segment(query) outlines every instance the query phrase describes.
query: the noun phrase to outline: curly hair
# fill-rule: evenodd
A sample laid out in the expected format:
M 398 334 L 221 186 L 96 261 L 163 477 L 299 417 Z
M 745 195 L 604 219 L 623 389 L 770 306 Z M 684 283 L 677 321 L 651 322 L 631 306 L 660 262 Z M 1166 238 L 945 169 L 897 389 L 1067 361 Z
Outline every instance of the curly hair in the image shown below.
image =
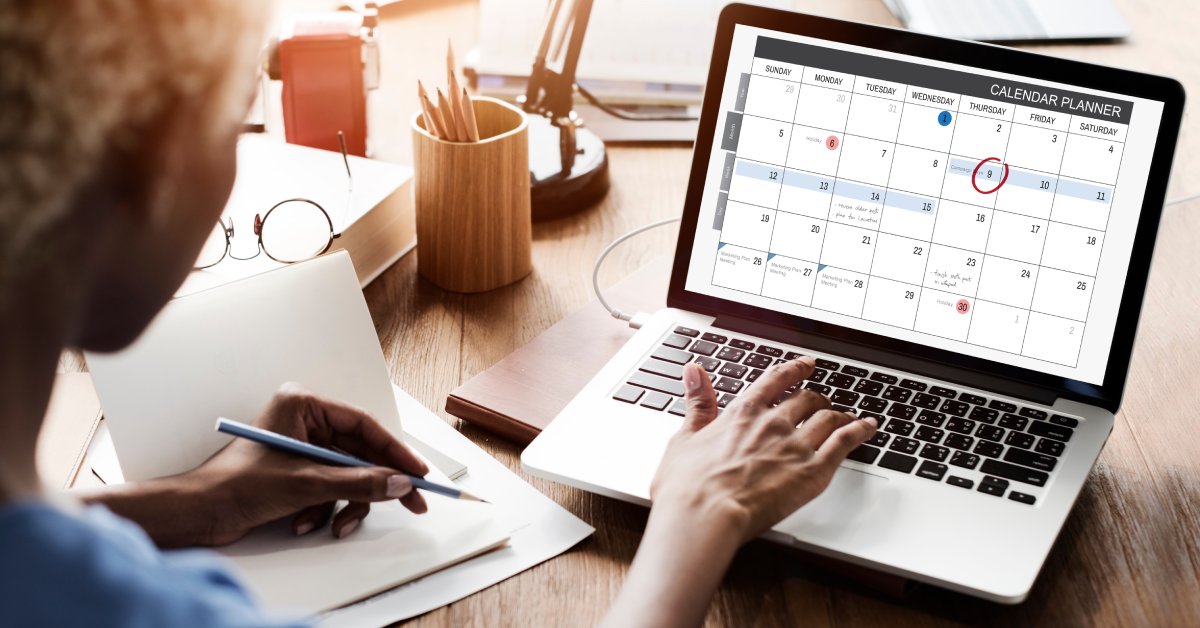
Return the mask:
M 185 99 L 198 103 L 206 128 L 197 130 L 197 141 L 206 141 L 205 132 L 242 118 L 272 1 L 261 0 L 0 0 L 0 286 L 45 245 L 44 236 L 69 218 L 71 201 L 96 173 L 108 151 L 133 147 L 146 125 L 174 102 Z

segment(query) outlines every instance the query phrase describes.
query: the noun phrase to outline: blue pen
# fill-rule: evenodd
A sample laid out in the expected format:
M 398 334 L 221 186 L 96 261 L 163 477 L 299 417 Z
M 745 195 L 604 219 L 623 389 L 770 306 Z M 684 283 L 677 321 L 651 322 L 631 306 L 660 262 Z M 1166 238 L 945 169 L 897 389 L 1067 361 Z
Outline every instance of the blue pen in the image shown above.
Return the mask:
M 256 442 L 265 446 L 305 457 L 315 461 L 338 466 L 357 467 L 366 467 L 379 466 L 349 455 L 328 449 L 267 430 L 224 418 L 218 418 L 216 425 L 216 431 Z M 490 503 L 465 491 L 435 483 L 415 475 L 405 474 L 409 477 L 414 488 L 420 489 L 457 499 Z

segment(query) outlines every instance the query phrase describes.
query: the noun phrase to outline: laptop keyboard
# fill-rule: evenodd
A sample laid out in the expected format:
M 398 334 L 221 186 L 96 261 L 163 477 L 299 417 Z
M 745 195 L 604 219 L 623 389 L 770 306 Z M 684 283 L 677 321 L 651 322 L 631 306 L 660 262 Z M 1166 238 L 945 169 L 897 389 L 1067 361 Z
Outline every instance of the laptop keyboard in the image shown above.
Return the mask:
M 854 413 L 861 418 L 874 417 L 879 425 L 878 433 L 850 454 L 847 459 L 894 472 L 1031 505 L 1041 496 L 1081 419 L 1054 413 L 1019 402 L 985 396 L 836 359 L 816 358 L 816 368 L 808 379 L 789 388 L 784 399 L 804 387 L 828 396 L 835 410 Z M 686 413 L 682 375 L 684 365 L 694 362 L 706 369 L 717 393 L 719 413 L 742 394 L 772 365 L 801 357 L 802 353 L 782 345 L 764 344 L 724 332 L 678 327 L 666 335 L 612 396 L 616 400 L 683 417 Z

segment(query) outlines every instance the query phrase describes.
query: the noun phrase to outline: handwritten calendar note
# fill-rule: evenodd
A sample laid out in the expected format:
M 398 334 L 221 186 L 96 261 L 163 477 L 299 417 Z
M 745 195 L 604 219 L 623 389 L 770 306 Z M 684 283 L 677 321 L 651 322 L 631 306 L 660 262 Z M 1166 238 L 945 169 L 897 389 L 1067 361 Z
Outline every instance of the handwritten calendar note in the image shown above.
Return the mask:
M 1122 157 L 1132 104 L 950 71 L 760 37 L 752 63 L 742 73 L 737 108 L 726 113 L 722 146 L 727 166 L 713 229 L 719 230 L 712 285 L 1071 367 L 1077 366 Z

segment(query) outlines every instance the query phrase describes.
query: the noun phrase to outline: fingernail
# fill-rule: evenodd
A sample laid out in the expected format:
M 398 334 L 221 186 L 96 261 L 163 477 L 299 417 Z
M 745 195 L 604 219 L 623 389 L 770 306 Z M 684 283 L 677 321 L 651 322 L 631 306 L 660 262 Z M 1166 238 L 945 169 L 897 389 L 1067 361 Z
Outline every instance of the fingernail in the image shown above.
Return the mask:
M 873 417 L 866 417 L 865 419 L 861 419 L 869 423 L 873 428 L 877 428 L 878 426 L 878 421 Z
M 361 523 L 361 519 L 354 519 L 342 526 L 337 535 L 338 539 L 344 538 L 349 535 L 357 529 Z
M 700 368 L 684 368 L 684 375 L 685 385 L 688 392 L 698 392 L 701 386 L 700 373 Z
M 400 498 L 410 493 L 412 489 L 411 479 L 403 475 L 393 475 L 387 479 L 386 496 L 390 498 Z
M 309 533 L 315 528 L 315 524 L 311 522 L 305 522 L 297 526 L 295 530 L 296 536 L 303 536 Z

